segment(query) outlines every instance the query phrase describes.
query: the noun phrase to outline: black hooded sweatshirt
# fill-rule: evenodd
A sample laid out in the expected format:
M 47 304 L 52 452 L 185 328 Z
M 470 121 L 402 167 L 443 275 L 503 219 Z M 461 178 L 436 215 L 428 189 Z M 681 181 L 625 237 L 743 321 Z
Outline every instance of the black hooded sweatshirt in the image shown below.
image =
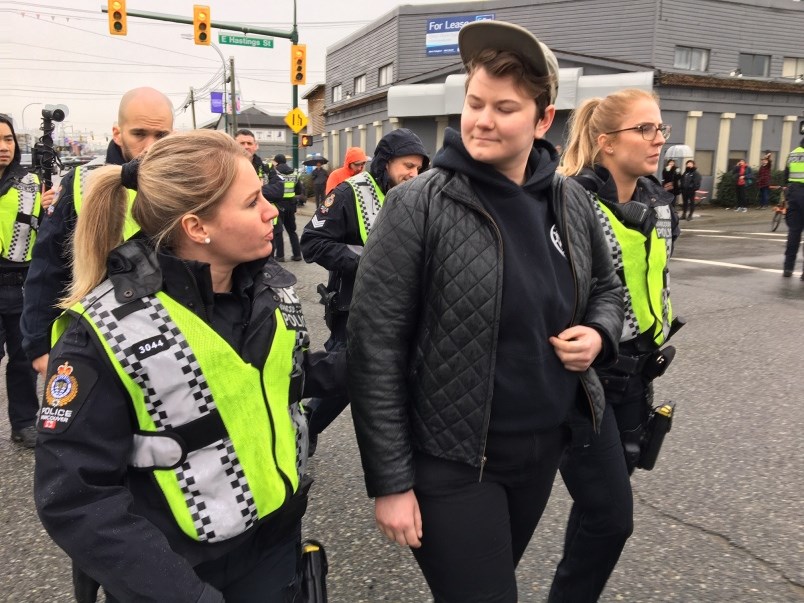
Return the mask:
M 558 164 L 558 154 L 549 142 L 536 140 L 527 165 L 525 185 L 519 186 L 489 164 L 476 161 L 468 154 L 457 131 L 447 129 L 444 146 L 435 157 L 433 166 L 466 174 L 474 182 L 476 192 L 499 234 L 503 271 L 502 297 L 490 425 L 489 432 L 503 434 L 552 429 L 564 421 L 576 398 L 579 385 L 578 374 L 565 370 L 548 339 L 569 327 L 575 298 L 574 281 L 569 263 L 565 257 L 548 201 L 552 180 Z

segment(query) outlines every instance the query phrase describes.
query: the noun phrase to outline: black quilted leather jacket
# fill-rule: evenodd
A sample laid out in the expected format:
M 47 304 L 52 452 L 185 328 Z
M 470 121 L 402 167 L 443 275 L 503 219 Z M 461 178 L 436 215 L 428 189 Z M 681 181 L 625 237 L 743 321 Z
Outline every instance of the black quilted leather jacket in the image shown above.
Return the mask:
M 390 190 L 359 264 L 349 323 L 349 394 L 369 497 L 406 491 L 414 485 L 413 450 L 481 467 L 491 408 L 503 276 L 501 236 L 465 175 L 437 168 Z M 605 345 L 595 364 L 606 365 L 614 361 L 623 320 L 621 286 L 611 264 L 609 251 L 588 195 L 579 184 L 556 175 L 551 204 L 576 283 L 576 300 L 572 323 L 596 327 Z M 592 368 L 581 377 L 595 427 L 599 426 L 605 403 L 602 387 Z

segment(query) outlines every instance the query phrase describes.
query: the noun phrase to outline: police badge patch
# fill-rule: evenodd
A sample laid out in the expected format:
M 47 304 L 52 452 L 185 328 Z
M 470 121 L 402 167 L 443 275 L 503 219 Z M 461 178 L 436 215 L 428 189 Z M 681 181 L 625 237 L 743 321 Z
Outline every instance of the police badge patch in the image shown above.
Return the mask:
M 69 426 L 97 380 L 97 372 L 80 362 L 63 361 L 49 379 L 45 387 L 45 402 L 40 411 L 37 426 L 38 432 L 49 433 L 60 433 L 66 430 Z

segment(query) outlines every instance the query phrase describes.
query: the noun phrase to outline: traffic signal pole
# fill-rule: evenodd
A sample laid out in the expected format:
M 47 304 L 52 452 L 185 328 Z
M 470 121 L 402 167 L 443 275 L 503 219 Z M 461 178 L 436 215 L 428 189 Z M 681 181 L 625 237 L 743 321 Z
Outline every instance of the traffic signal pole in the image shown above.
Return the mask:
M 210 21 L 210 27 L 242 33 L 287 39 L 293 44 L 298 44 L 297 17 L 296 0 L 293 0 L 293 23 L 291 32 L 272 30 L 263 28 L 248 26 L 242 23 L 215 21 Z M 126 15 L 146 19 L 183 24 L 194 25 L 194 20 L 190 18 L 146 11 L 132 11 L 124 9 L 123 13 L 124 20 Z M 294 168 L 298 163 L 298 135 L 294 133 L 292 137 L 293 161 Z M 294 110 L 298 105 L 298 85 L 292 85 L 292 103 Z M 108 7 L 101 6 L 102 12 L 108 13 Z M 232 118 L 236 120 L 234 109 Z M 233 96 L 232 103 L 236 102 Z M 234 83 L 231 84 L 234 90 Z

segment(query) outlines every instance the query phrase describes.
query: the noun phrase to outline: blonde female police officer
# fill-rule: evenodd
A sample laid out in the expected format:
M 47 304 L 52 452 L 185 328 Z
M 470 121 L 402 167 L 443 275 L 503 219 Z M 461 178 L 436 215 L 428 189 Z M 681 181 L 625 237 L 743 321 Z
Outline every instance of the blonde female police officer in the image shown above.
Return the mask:
M 308 338 L 292 275 L 270 259 L 275 209 L 261 194 L 261 182 L 242 149 L 224 133 L 199 131 L 169 136 L 155 143 L 140 161 L 97 170 L 75 234 L 75 278 L 55 331 L 62 333 L 51 354 L 43 408 L 39 420 L 34 494 L 39 515 L 49 534 L 83 570 L 102 584 L 113 601 L 254 602 L 292 600 L 300 542 L 300 521 L 306 507 L 306 427 L 297 404 L 301 396 L 339 393 L 329 380 L 344 372 L 343 358 L 307 352 Z M 142 232 L 119 247 L 126 209 L 126 187 L 139 190 L 132 213 Z M 176 163 L 199 167 L 191 173 L 175 172 Z
M 678 236 L 678 217 L 672 206 L 674 198 L 653 176 L 657 170 L 661 150 L 670 134 L 670 126 L 663 124 L 656 96 L 641 90 L 627 89 L 584 102 L 573 115 L 562 170 L 589 191 L 590 199 L 607 238 L 609 251 L 624 288 L 625 320 L 621 328 L 618 362 L 613 367 L 598 370 L 606 395 L 606 406 L 598 436 L 589 438 L 586 446 L 572 447 L 561 464 L 561 474 L 574 501 L 566 533 L 564 554 L 556 572 L 549 598 L 550 603 L 592 603 L 597 601 L 633 528 L 633 506 L 629 475 L 639 463 L 641 450 L 640 442 L 653 398 L 651 361 L 672 333 L 673 317 L 669 291 L 668 263 L 674 239 Z

